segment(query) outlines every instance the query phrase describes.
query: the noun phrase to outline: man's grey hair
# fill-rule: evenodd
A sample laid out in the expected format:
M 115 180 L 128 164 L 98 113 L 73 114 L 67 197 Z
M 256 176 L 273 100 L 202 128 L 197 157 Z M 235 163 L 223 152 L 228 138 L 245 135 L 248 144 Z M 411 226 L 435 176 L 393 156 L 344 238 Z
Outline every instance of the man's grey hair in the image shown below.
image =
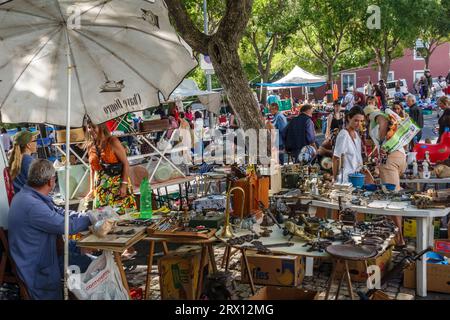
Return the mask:
M 27 184 L 32 187 L 41 187 L 48 183 L 52 178 L 55 174 L 55 170 L 53 166 L 53 163 L 45 159 L 38 159 L 33 161 L 29 169 L 28 173 L 28 177 Z
M 411 100 L 415 103 L 416 103 L 416 99 L 415 95 L 409 94 L 406 96 L 406 101 Z

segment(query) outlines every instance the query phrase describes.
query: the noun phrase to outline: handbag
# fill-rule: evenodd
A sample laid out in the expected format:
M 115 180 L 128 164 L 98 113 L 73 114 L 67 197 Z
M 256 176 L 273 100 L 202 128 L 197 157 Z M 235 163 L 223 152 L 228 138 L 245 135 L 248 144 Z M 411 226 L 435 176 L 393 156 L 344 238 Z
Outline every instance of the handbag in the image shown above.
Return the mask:
M 97 156 L 98 156 L 100 165 L 102 169 L 107 175 L 111 177 L 119 175 L 121 175 L 123 170 L 123 164 L 120 162 L 112 164 L 107 163 L 102 160 L 100 151 L 99 150 L 97 145 L 95 145 Z

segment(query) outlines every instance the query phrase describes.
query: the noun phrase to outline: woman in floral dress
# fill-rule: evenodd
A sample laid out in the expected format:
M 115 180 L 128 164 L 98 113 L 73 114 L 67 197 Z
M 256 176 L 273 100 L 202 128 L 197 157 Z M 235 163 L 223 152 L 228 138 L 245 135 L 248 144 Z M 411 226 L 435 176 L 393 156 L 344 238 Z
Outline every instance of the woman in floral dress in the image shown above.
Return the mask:
M 136 210 L 137 208 L 135 199 L 129 174 L 130 168 L 125 150 L 117 137 L 112 136 L 105 124 L 95 125 L 91 122 L 87 121 L 86 129 L 88 142 L 87 144 L 91 174 L 90 192 L 87 198 L 94 198 L 93 207 L 98 208 L 108 206 L 118 209 L 118 214 L 124 214 L 129 210 Z

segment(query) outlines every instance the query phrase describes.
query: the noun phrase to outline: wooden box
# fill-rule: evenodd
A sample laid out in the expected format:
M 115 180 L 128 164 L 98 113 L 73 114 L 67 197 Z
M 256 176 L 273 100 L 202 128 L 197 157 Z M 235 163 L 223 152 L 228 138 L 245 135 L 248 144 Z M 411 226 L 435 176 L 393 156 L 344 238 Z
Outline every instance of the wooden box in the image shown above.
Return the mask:
M 78 128 L 74 129 L 70 129 L 70 142 L 81 142 L 85 141 L 85 134 L 83 128 Z M 66 141 L 66 130 L 57 130 L 56 133 L 56 139 L 58 143 L 65 143 Z
M 144 121 L 139 124 L 140 131 L 143 132 L 160 131 L 164 131 L 170 129 L 170 124 L 169 119 L 161 119 L 159 120 L 154 120 Z
M 244 217 L 251 215 L 256 215 L 257 219 L 261 214 L 261 210 L 260 210 L 258 202 L 261 201 L 267 209 L 269 205 L 269 191 L 270 177 L 262 177 L 260 178 L 252 177 L 248 179 L 240 179 L 237 181 L 233 182 L 233 187 L 239 187 L 243 188 L 245 192 L 244 209 Z M 231 214 L 234 216 L 240 216 L 242 207 L 242 193 L 238 191 L 233 191 L 233 211 Z

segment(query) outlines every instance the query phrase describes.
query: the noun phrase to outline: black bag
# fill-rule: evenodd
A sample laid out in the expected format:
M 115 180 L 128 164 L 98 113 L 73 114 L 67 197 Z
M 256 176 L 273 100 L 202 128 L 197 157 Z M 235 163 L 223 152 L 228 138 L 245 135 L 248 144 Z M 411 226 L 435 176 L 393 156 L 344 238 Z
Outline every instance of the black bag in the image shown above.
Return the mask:
M 102 160 L 100 151 L 99 150 L 97 145 L 95 145 L 97 155 L 99 159 L 100 166 L 101 166 L 103 171 L 109 176 L 111 177 L 119 175 L 121 175 L 123 170 L 123 164 L 120 162 L 112 164 L 106 163 Z

